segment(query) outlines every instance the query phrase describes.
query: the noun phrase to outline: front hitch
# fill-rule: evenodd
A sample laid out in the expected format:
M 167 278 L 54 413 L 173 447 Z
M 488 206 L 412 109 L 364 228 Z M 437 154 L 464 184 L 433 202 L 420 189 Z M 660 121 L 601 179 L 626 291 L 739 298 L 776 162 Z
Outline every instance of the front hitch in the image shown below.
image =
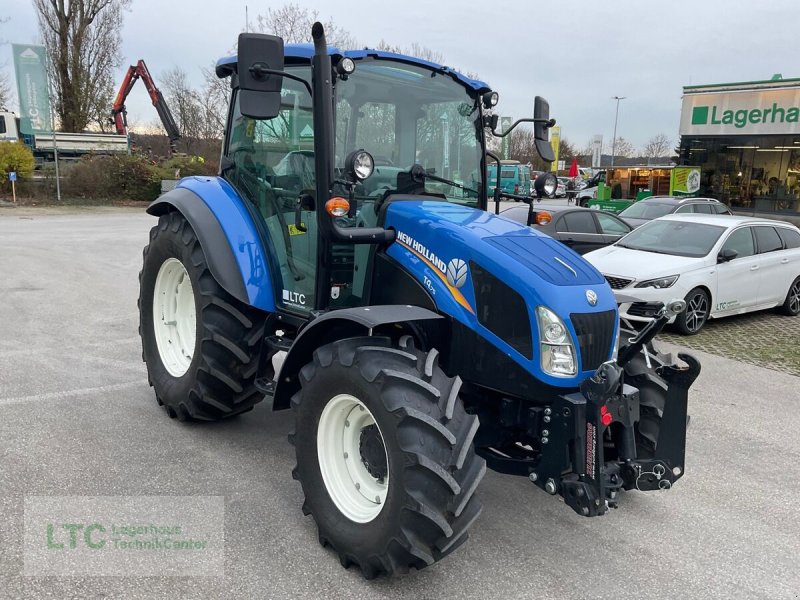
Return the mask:
M 640 359 L 648 344 L 676 313 L 684 309 L 684 301 L 673 301 L 620 351 L 618 360 L 604 363 L 581 386 L 581 392 L 560 396 L 549 409 L 551 418 L 547 443 L 542 445 L 542 452 L 531 480 L 552 495 L 560 495 L 579 515 L 598 516 L 617 506 L 620 490 L 644 491 L 669 489 L 683 475 L 684 469 L 688 391 L 700 371 L 700 364 L 692 355 L 678 354 L 686 366 L 668 363 L 665 357 L 648 355 L 644 360 Z M 652 447 L 643 447 L 639 440 L 645 433 Z M 644 410 L 648 410 L 649 420 L 643 434 Z M 653 426 L 653 415 L 659 415 L 659 426 Z M 608 451 L 614 452 L 607 461 Z

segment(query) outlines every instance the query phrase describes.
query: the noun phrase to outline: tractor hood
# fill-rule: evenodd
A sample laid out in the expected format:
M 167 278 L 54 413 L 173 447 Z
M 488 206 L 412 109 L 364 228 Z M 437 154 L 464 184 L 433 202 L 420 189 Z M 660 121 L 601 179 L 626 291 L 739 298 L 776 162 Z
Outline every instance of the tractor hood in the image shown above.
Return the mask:
M 574 386 L 586 376 L 580 371 L 574 378 L 548 377 L 537 373 L 539 335 L 535 312 L 537 306 L 545 306 L 557 314 L 571 331 L 577 349 L 580 341 L 573 325 L 573 315 L 578 315 L 577 321 L 585 322 L 593 313 L 604 313 L 613 321 L 612 330 L 616 331 L 616 303 L 612 292 L 602 275 L 578 254 L 550 237 L 513 221 L 476 209 L 442 201 L 395 197 L 385 209 L 384 226 L 397 230 L 396 240 L 386 252 L 423 284 L 441 312 L 447 314 L 480 333 L 518 362 L 552 385 Z M 531 326 L 533 354 L 527 357 L 513 346 L 494 334 L 485 324 L 498 317 L 500 312 L 503 318 L 528 319 Z M 593 344 L 607 346 L 607 352 L 600 352 L 606 361 L 611 354 L 614 340 L 592 336 Z M 528 314 L 509 314 L 509 311 L 524 312 Z M 487 284 L 493 289 L 485 293 Z

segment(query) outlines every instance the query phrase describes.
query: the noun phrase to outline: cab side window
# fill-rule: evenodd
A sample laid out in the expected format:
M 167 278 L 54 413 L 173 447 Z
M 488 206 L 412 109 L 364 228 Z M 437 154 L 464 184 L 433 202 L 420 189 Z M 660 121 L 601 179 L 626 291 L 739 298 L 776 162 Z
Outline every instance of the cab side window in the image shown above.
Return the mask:
M 724 244 L 721 250 L 733 250 L 737 252 L 737 258 L 751 256 L 755 254 L 755 249 L 753 237 L 750 227 L 744 227 L 734 231 L 728 238 Z
M 783 249 L 783 243 L 775 228 L 767 226 L 755 227 L 755 235 L 758 247 L 758 253 L 763 254 Z

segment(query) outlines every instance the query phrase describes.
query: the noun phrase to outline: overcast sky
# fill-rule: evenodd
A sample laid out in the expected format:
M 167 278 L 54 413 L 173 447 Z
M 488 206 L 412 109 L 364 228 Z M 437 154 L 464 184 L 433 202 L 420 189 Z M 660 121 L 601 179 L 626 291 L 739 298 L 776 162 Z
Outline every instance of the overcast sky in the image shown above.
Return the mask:
M 562 127 L 562 134 L 581 149 L 593 134 L 602 134 L 606 142 L 612 137 L 615 103 L 611 96 L 626 96 L 620 104 L 618 134 L 640 147 L 654 134 L 664 133 L 677 142 L 682 85 L 769 79 L 776 72 L 787 78 L 800 76 L 800 29 L 800 0 L 675 0 L 659 2 L 632 0 L 541 2 L 534 0 L 507 0 L 495 3 L 466 0 L 409 1 L 361 0 L 295 0 L 299 4 L 316 10 L 352 33 L 362 46 L 373 46 L 383 39 L 392 45 L 407 46 L 415 42 L 444 54 L 446 64 L 477 73 L 500 93 L 500 114 L 517 117 L 531 116 L 533 96 L 542 95 L 550 101 L 551 113 Z M 246 4 L 251 17 L 283 2 L 257 2 L 242 0 L 133 0 L 131 10 L 124 17 L 122 52 L 124 65 L 143 57 L 155 77 L 178 64 L 200 85 L 200 69 L 227 52 L 244 26 Z M 0 15 L 11 19 L 0 27 L 0 40 L 7 42 L 35 42 L 38 38 L 37 24 L 31 0 L 2 0 Z M 143 87 L 136 87 L 127 103 L 133 122 L 146 125 L 158 120 Z M 8 44 L 0 47 L 0 68 L 12 72 Z

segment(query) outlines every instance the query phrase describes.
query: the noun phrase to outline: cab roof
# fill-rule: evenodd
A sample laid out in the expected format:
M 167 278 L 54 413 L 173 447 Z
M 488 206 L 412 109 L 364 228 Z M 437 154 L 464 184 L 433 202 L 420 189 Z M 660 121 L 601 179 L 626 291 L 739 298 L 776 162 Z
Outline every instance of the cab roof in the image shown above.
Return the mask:
M 328 52 L 329 56 L 348 57 L 354 60 L 371 57 L 393 60 L 419 66 L 450 75 L 454 79 L 466 87 L 480 93 L 489 91 L 490 87 L 486 82 L 468 77 L 448 67 L 426 60 L 410 56 L 387 51 L 367 48 L 360 50 L 348 50 L 342 51 L 329 45 Z M 314 48 L 312 44 L 286 44 L 283 49 L 286 64 L 302 64 L 309 63 L 314 54 Z M 236 70 L 237 56 L 233 55 L 218 59 L 216 66 L 216 73 L 218 77 L 227 77 Z

